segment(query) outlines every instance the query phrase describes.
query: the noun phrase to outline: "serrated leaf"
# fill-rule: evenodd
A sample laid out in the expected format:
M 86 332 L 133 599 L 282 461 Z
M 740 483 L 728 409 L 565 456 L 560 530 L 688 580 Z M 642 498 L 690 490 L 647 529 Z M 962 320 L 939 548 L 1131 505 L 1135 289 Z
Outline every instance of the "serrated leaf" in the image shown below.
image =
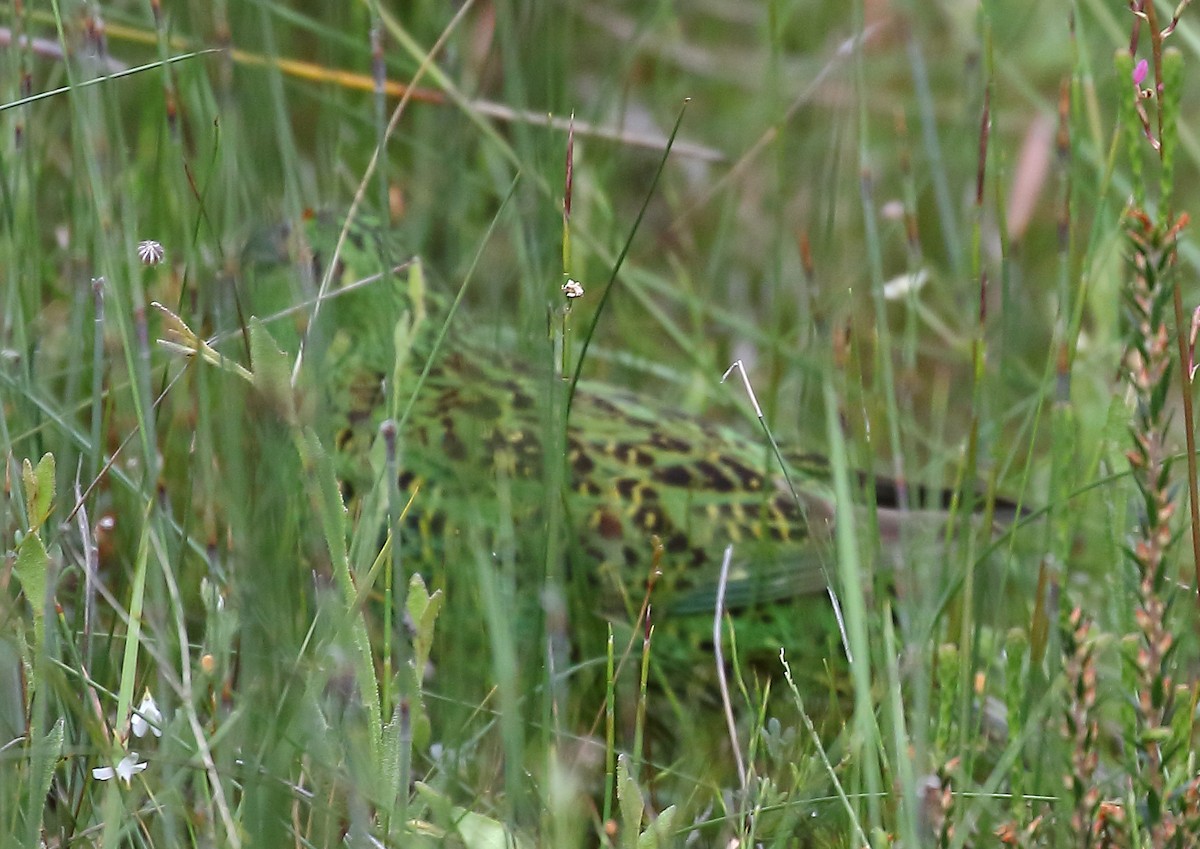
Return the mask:
M 382 735 L 382 757 L 379 769 L 380 777 L 386 788 L 387 794 L 382 801 L 390 805 L 400 792 L 408 792 L 400 787 L 400 757 L 404 747 L 411 744 L 403 740 L 398 705 L 390 721 L 384 724 Z
M 65 737 L 65 720 L 60 717 L 48 733 L 36 743 L 38 751 L 32 762 L 41 764 L 42 769 L 40 774 L 34 777 L 36 782 L 36 794 L 31 798 L 46 799 L 49 793 L 54 771 L 63 749 Z

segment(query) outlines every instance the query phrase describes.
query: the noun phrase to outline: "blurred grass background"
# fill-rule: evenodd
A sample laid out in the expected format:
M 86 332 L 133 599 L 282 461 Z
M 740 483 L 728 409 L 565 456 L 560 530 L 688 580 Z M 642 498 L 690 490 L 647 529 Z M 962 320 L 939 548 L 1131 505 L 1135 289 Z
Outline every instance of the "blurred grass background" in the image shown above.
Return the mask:
M 1123 692 L 1115 641 L 1133 621 L 1123 587 L 1126 514 L 1122 214 L 1138 175 L 1115 140 L 1118 104 L 1130 94 L 1111 57 L 1129 43 L 1132 15 L 1114 3 L 540 3 L 471 3 L 14 4 L 0 9 L 7 44 L 0 53 L 0 322 L 4 531 L 0 817 L 14 845 L 409 845 L 406 840 L 473 846 L 606 843 L 756 840 L 780 845 L 985 845 L 983 823 L 1030 822 L 1059 790 L 1068 744 L 1039 738 L 1062 693 L 1059 665 L 1026 652 L 1058 624 L 1047 599 L 1061 592 L 1111 632 L 1104 686 Z M 753 413 L 742 393 L 719 378 L 734 359 L 743 360 L 774 436 L 788 451 L 830 451 L 847 465 L 937 487 L 971 481 L 1048 514 L 995 543 L 1001 578 L 963 599 L 950 589 L 878 600 L 863 624 L 875 662 L 865 686 L 847 683 L 837 630 L 818 600 L 794 615 L 813 622 L 794 670 L 805 702 L 835 705 L 816 714 L 833 765 L 827 770 L 796 708 L 739 701 L 759 786 L 739 789 L 715 697 L 662 714 L 662 726 L 702 716 L 680 754 L 621 739 L 633 776 L 617 777 L 611 748 L 588 737 L 587 709 L 559 718 L 540 643 L 554 632 L 512 553 L 492 574 L 487 561 L 504 540 L 485 528 L 462 547 L 478 595 L 448 598 L 432 637 L 441 657 L 423 700 L 433 728 L 424 739 L 399 700 L 351 697 L 369 676 L 358 639 L 372 639 L 370 662 L 383 670 L 383 644 L 339 593 L 329 479 L 292 430 L 291 399 L 163 351 L 160 301 L 231 360 L 250 363 L 249 318 L 312 302 L 316 284 L 288 254 L 287 233 L 313 209 L 340 222 L 361 189 L 360 219 L 387 232 L 390 261 L 419 257 L 429 288 L 449 298 L 471 279 L 457 330 L 481 345 L 549 366 L 548 318 L 561 297 L 565 131 L 544 124 L 575 118 L 570 274 L 588 290 L 571 315 L 582 333 L 627 239 L 631 245 L 585 361 L 584 374 L 754 434 Z M 147 686 L 167 708 L 168 729 L 130 791 L 91 777 L 122 741 L 122 723 Z M 39 604 L 14 576 L 23 540 L 36 528 L 48 551 L 50 628 L 35 634 Z M 337 416 L 322 403 L 333 362 L 314 357 L 295 403 L 331 451 Z M 1183 89 L 1175 182 L 1182 209 L 1197 181 L 1194 90 Z M 956 789 L 981 791 L 955 836 L 938 830 L 942 769 L 966 756 Z M 55 457 L 53 521 L 33 522 L 20 463 Z M 968 570 L 992 540 L 977 528 L 914 570 Z M 421 90 L 387 132 L 396 97 L 371 91 L 373 69 Z M 266 327 L 292 359 L 311 312 L 304 307 Z M 377 527 L 347 529 L 356 570 L 379 554 Z M 105 596 L 86 625 L 84 568 L 91 545 Z M 1169 41 L 1194 65 L 1197 33 L 1186 13 Z M 1188 304 L 1198 255 L 1185 230 L 1178 261 Z M 1005 732 L 987 740 L 990 697 L 1011 707 Z M 650 812 L 679 805 L 670 827 L 631 807 L 637 786 Z M 166 247 L 163 265 L 143 265 L 136 245 L 151 238 Z M 1110 748 L 1126 721 L 1116 706 L 1105 716 Z M 885 284 L 921 277 L 923 286 L 885 298 Z M 143 622 L 134 662 L 129 609 Z M 860 545 L 874 561 L 872 530 L 864 523 Z M 1038 587 L 1043 566 L 1062 583 Z M 682 112 L 661 177 L 655 173 Z M 838 801 L 831 773 L 851 791 Z

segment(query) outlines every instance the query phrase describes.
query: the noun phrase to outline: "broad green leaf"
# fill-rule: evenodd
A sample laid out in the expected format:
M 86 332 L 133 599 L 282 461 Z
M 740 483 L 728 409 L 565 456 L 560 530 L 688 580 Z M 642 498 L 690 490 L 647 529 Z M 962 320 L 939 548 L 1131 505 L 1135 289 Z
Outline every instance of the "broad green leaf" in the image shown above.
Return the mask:
M 19 547 L 14 568 L 33 613 L 39 642 L 41 641 L 46 599 L 48 555 L 44 545 L 38 534 L 29 532 L 23 539 Z
M 457 831 L 466 849 L 532 849 L 529 841 L 513 833 L 502 823 L 494 819 L 451 804 L 447 799 L 435 790 L 422 782 L 417 782 L 415 786 L 420 796 L 430 807 L 432 818 L 438 824 L 449 830 Z
M 672 845 L 672 839 L 675 829 L 675 819 L 678 809 L 674 806 L 670 806 L 659 814 L 648 826 L 645 831 L 638 839 L 638 849 L 656 849 Z

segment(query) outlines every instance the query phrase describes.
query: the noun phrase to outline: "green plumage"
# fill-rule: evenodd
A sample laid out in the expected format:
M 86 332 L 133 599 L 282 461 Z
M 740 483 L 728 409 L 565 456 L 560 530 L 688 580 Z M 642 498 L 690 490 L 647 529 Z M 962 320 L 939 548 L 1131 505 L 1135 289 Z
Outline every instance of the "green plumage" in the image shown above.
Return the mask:
M 386 418 L 396 421 L 401 502 L 412 500 L 400 531 L 403 561 L 445 587 L 474 581 L 477 550 L 492 552 L 497 568 L 512 561 L 536 616 L 546 578 L 557 579 L 568 591 L 572 638 L 590 643 L 585 653 L 596 658 L 600 643 L 579 637 L 589 622 L 633 622 L 648 593 L 660 637 L 659 658 L 691 657 L 711 668 L 711 655 L 694 653 L 696 643 L 710 642 L 719 571 L 726 546 L 734 547 L 725 604 L 737 616 L 739 649 L 774 658 L 780 647 L 797 648 L 789 634 L 813 629 L 812 608 L 821 607 L 821 632 L 836 644 L 824 591 L 833 568 L 829 541 L 832 514 L 827 465 L 817 456 L 789 456 L 791 491 L 764 438 L 682 414 L 664 403 L 610 385 L 581 381 L 574 395 L 565 427 L 567 383 L 552 373 L 554 355 L 548 336 L 528 346 L 536 355 L 522 359 L 500 354 L 474 341 L 469 314 L 459 313 L 443 334 L 449 300 L 427 291 L 418 269 L 406 268 L 325 302 L 306 342 L 310 367 L 331 414 L 329 424 L 353 510 L 381 528 L 386 464 L 378 427 Z M 352 286 L 381 270 L 376 243 L 356 236 L 346 240 L 331 280 L 334 292 Z M 328 228 L 310 226 L 294 255 L 312 263 L 312 286 L 320 279 L 335 241 Z M 814 595 L 802 617 L 788 601 Z
M 610 385 L 582 380 L 571 400 L 569 420 L 563 429 L 567 382 L 551 374 L 552 348 L 545 340 L 543 362 L 532 363 L 484 349 L 467 334 L 468 317 L 460 314 L 434 350 L 447 306 L 404 271 L 359 292 L 329 302 L 327 321 L 333 329 L 323 370 L 333 390 L 332 404 L 344 472 L 354 490 L 370 485 L 363 458 L 384 418 L 399 419 L 401 489 L 419 492 L 413 508 L 430 525 L 455 524 L 454 510 L 463 500 L 491 498 L 501 477 L 511 489 L 512 517 L 522 535 L 531 529 L 524 525 L 544 521 L 550 499 L 561 498 L 571 569 L 592 571 L 607 601 L 624 589 L 639 597 L 651 564 L 654 538 L 663 545 L 655 600 L 663 610 L 711 611 L 713 593 L 725 546 L 734 545 L 729 601 L 735 606 L 820 592 L 826 585 L 830 504 L 825 461 L 813 456 L 791 455 L 790 479 L 798 488 L 792 493 L 765 440 L 686 415 L 664 404 Z M 351 239 L 343 247 L 339 286 L 377 274 L 378 260 Z M 376 446 L 375 471 L 382 469 L 381 447 Z M 313 249 L 322 258 L 327 246 Z

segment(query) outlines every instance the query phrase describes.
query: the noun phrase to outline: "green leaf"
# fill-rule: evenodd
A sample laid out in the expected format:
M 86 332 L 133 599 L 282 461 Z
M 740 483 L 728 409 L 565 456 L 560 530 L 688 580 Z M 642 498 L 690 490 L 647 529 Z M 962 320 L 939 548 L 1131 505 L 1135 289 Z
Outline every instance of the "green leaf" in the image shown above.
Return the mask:
M 345 623 L 356 653 L 355 668 L 360 697 L 370 716 L 369 727 L 373 762 L 378 763 L 383 723 L 379 692 L 366 624 L 358 608 L 358 593 L 351 570 L 346 547 L 346 512 L 331 460 L 314 430 L 307 428 L 297 434 L 297 449 L 307 470 L 309 487 L 319 514 L 322 529 L 329 551 L 335 579 L 340 593 Z
M 638 839 L 638 849 L 655 849 L 672 845 L 671 837 L 674 835 L 677 810 L 676 806 L 670 806 L 659 814 Z
M 409 590 L 406 600 L 406 610 L 414 628 L 412 643 L 412 656 L 408 667 L 400 670 L 398 674 L 408 676 L 407 692 L 411 694 L 410 710 L 412 742 L 415 747 L 423 749 L 427 745 L 432 732 L 431 725 L 422 697 L 423 674 L 429 658 L 433 641 L 435 623 L 444 601 L 442 590 L 429 594 L 422 576 L 415 574 L 409 580 Z
M 52 511 L 55 494 L 55 462 L 53 454 L 47 453 L 41 458 L 35 470 L 28 459 L 23 462 L 22 474 L 29 525 L 29 530 L 35 533 L 41 528 Z
M 258 318 L 252 318 L 249 327 L 252 368 L 252 383 L 269 406 L 288 424 L 295 425 L 298 421 L 295 397 L 291 382 L 291 367 L 288 359 Z
M 429 594 L 423 579 L 419 574 L 414 574 L 410 580 L 406 607 L 415 630 L 413 641 L 414 665 L 418 671 L 423 669 L 428 660 L 433 640 L 435 623 L 444 602 L 442 590 Z
M 425 305 L 425 281 L 421 262 L 414 262 L 409 272 L 408 281 L 407 307 L 394 324 L 392 334 L 393 338 L 394 358 L 392 369 L 392 386 L 400 386 L 404 384 L 409 371 L 411 354 L 417 339 L 424 329 L 427 317 Z M 394 416 L 398 412 L 394 410 L 389 414 Z
M 36 624 L 40 626 L 45 610 L 48 565 L 49 557 L 39 534 L 29 533 L 23 539 L 19 547 L 14 568 L 34 615 Z
M 21 646 L 18 642 L 18 629 L 12 628 L 13 633 L 0 638 L 0 739 L 13 740 L 25 733 L 27 726 L 27 717 L 25 711 L 26 699 L 31 696 L 27 690 L 29 684 L 22 658 Z
M 408 280 L 408 301 L 414 317 L 414 326 L 420 326 L 427 316 L 425 302 L 426 287 L 422 263 L 418 260 L 411 265 Z
M 49 793 L 54 770 L 62 753 L 65 737 L 65 720 L 60 717 L 48 733 L 36 743 L 37 751 L 33 762 L 40 765 L 41 771 L 35 778 L 35 795 L 31 798 L 40 799 L 46 799 Z
M 618 757 L 617 774 L 617 794 L 621 817 L 621 832 L 623 845 L 635 849 L 639 846 L 639 838 L 644 808 L 644 803 L 635 779 L 630 775 L 628 755 L 623 754 Z
M 398 705 L 391 718 L 382 729 L 382 747 L 379 771 L 380 778 L 386 790 L 386 795 L 382 797 L 383 803 L 388 806 L 393 805 L 400 793 L 407 793 L 407 788 L 402 786 L 401 756 L 406 746 L 411 750 L 411 744 L 403 738 L 403 729 L 400 717 L 400 708 Z
M 467 849 L 532 849 L 529 841 L 513 833 L 500 821 L 449 803 L 448 799 L 424 783 L 418 781 L 415 786 L 419 796 L 429 805 L 432 819 L 447 830 L 456 831 Z

